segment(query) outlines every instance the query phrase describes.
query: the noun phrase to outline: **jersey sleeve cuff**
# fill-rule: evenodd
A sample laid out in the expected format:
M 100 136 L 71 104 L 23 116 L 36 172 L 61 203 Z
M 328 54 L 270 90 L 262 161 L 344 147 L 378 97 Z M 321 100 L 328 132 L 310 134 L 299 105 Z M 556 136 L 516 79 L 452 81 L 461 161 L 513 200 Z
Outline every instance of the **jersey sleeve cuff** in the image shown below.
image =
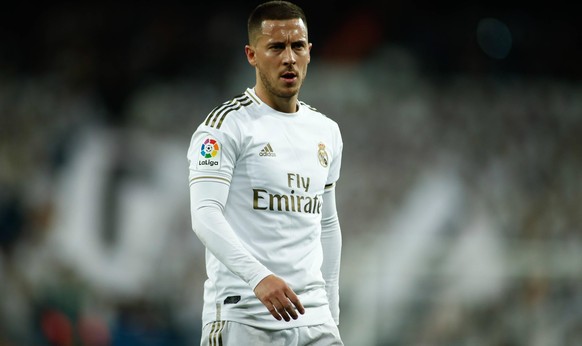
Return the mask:
M 272 272 L 267 269 L 268 268 L 263 267 L 249 282 L 250 287 L 254 292 L 254 290 L 259 283 L 266 277 L 273 274 Z

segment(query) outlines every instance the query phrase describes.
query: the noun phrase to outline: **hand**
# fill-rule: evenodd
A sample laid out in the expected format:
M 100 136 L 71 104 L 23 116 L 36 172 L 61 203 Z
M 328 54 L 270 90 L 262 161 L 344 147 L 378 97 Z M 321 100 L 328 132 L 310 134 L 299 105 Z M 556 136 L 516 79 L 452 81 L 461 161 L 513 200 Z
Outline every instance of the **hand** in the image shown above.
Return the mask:
M 254 292 L 258 299 L 264 304 L 275 319 L 279 320 L 283 319 L 288 322 L 293 318 L 294 320 L 298 318 L 297 310 L 301 314 L 305 314 L 305 310 L 297 296 L 292 289 L 288 286 L 284 280 L 274 275 L 269 275 L 259 282 L 259 284 L 255 287 Z

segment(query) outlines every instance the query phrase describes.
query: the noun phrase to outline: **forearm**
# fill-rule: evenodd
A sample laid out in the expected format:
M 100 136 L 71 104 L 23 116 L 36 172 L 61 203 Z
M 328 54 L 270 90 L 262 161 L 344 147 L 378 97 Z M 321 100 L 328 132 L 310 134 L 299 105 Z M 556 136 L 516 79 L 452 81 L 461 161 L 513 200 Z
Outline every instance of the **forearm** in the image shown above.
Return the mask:
M 228 187 L 221 183 L 209 182 L 195 183 L 190 186 L 192 226 L 195 233 L 208 250 L 231 271 L 243 279 L 253 289 L 265 277 L 271 273 L 268 269 L 254 258 L 243 246 L 223 214 L 224 203 L 228 194 Z
M 322 229 L 321 239 L 323 252 L 323 262 L 321 270 L 326 284 L 326 288 L 331 312 L 336 324 L 339 324 L 339 282 L 341 255 L 342 239 L 340 225 L 335 203 L 335 193 L 332 188 L 330 191 L 325 192 L 324 197 L 323 209 L 321 225 Z

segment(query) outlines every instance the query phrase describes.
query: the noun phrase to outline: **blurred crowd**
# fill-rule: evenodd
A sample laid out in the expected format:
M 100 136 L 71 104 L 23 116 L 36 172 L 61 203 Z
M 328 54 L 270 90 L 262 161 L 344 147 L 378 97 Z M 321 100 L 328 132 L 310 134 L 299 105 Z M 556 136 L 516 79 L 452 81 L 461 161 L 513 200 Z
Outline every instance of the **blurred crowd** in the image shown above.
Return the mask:
M 454 58 L 435 48 L 438 42 L 420 30 L 408 36 L 412 43 L 430 41 L 428 48 L 388 37 L 374 11 L 362 11 L 342 22 L 326 19 L 315 44 L 308 78 L 299 98 L 339 122 L 345 144 L 338 196 L 344 243 L 341 283 L 341 332 L 347 345 L 575 345 L 582 337 L 582 217 L 578 204 L 582 191 L 582 86 L 579 73 L 565 74 L 580 50 L 580 41 L 569 57 L 562 47 L 553 53 L 564 56 L 565 65 L 545 70 L 528 60 L 529 71 L 513 69 L 521 60 L 496 60 L 468 48 Z M 111 6 L 42 7 L 37 13 L 18 10 L 31 16 L 25 27 L 5 24 L 0 31 L 4 44 L 0 60 L 0 345 L 198 345 L 204 269 L 204 249 L 190 228 L 186 151 L 192 131 L 213 107 L 246 89 L 254 76 L 243 55 L 245 17 L 234 7 L 210 14 L 206 21 L 191 22 L 183 7 L 145 8 L 146 15 L 126 21 L 135 5 L 122 5 L 111 15 Z M 368 40 L 338 51 L 342 37 L 352 32 L 367 33 Z M 190 11 L 211 11 L 211 5 L 202 5 Z M 510 25 L 517 41 L 522 33 Z M 410 21 L 420 24 L 423 12 Z

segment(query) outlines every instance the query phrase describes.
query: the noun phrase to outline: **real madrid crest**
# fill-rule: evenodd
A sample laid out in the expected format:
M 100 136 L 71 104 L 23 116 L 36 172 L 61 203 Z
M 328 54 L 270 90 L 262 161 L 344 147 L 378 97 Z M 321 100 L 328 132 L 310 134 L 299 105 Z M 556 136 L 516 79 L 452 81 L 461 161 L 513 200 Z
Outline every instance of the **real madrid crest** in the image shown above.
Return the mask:
M 328 155 L 326 151 L 326 147 L 324 143 L 320 142 L 318 145 L 318 158 L 320 163 L 324 168 L 328 167 L 329 161 Z

